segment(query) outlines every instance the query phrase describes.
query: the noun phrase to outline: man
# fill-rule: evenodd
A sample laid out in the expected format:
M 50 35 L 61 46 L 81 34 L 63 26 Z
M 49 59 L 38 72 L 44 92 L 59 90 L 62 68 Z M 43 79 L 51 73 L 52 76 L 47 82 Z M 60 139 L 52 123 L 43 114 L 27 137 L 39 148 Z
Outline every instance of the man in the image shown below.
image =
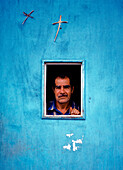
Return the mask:
M 62 75 L 57 75 L 54 79 L 54 83 L 52 87 L 53 93 L 54 91 L 55 99 L 56 100 L 49 102 L 47 109 L 48 107 L 47 111 L 47 114 L 50 115 L 80 115 L 79 106 L 78 108 L 76 104 L 74 103 L 76 102 L 71 101 L 71 98 L 74 91 L 74 87 L 72 83 L 71 79 L 69 75 L 61 74 Z

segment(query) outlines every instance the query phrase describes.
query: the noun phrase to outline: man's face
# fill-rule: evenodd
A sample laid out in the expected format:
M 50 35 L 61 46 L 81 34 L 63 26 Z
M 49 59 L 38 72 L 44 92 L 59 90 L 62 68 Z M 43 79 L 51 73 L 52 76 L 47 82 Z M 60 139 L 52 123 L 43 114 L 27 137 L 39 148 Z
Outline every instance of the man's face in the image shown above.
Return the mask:
M 57 77 L 55 80 L 55 89 L 53 90 L 55 95 L 56 102 L 61 103 L 59 104 L 64 104 L 69 102 L 71 97 L 72 92 L 73 94 L 74 86 L 72 89 L 70 83 L 70 79 L 67 77 L 63 78 Z

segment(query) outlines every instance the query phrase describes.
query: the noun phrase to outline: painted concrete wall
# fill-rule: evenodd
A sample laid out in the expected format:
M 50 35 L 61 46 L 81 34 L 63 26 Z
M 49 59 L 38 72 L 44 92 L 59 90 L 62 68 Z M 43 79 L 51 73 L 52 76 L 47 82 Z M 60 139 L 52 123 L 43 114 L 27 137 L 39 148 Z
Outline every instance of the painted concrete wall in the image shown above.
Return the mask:
M 122 170 L 122 124 L 122 88 L 123 84 L 122 67 L 122 33 L 123 5 L 122 0 L 33 0 L 29 1 L 25 0 L 1 0 L 0 3 L 0 90 L 0 111 L 1 119 L 0 123 L 1 145 L 1 155 L 0 159 L 1 165 L 0 169 L 5 170 L 26 170 L 30 169 L 39 170 L 63 170 L 61 169 L 70 170 Z M 86 60 L 86 120 L 43 120 L 40 118 L 41 110 L 41 60 L 47 59 L 68 59 Z M 58 21 L 61 14 L 63 20 L 69 21 L 69 24 L 63 24 L 55 43 L 54 42 L 55 35 L 57 30 L 57 26 L 53 26 L 52 23 Z M 33 15 L 34 19 L 29 18 L 23 26 L 22 24 L 25 18 L 23 11 L 28 13 L 34 10 Z M 79 148 L 73 152 L 73 144 L 72 140 L 76 140 L 81 139 L 83 144 L 76 144 Z M 62 147 L 69 144 L 71 145 L 71 151 Z M 75 135 L 69 137 L 65 135 L 72 133 Z

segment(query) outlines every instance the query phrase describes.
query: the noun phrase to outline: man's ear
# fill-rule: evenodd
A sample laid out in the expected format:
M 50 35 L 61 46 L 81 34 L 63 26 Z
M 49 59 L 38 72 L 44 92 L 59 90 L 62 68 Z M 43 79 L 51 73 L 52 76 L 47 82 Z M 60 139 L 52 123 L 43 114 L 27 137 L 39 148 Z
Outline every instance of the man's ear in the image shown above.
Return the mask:
M 74 87 L 73 85 L 71 92 L 72 94 L 74 91 Z

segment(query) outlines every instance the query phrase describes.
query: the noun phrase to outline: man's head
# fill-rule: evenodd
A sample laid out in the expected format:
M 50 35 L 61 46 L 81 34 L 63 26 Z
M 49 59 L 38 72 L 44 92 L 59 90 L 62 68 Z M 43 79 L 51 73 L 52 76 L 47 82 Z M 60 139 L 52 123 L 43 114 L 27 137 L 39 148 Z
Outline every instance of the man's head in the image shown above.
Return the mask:
M 59 102 L 57 103 L 62 104 L 69 103 L 71 98 L 71 94 L 72 94 L 74 90 L 74 86 L 71 84 L 71 80 L 69 76 L 65 75 L 60 75 L 55 77 L 55 82 L 53 83 L 55 83 L 53 87 L 53 91 L 55 95 L 56 102 Z

